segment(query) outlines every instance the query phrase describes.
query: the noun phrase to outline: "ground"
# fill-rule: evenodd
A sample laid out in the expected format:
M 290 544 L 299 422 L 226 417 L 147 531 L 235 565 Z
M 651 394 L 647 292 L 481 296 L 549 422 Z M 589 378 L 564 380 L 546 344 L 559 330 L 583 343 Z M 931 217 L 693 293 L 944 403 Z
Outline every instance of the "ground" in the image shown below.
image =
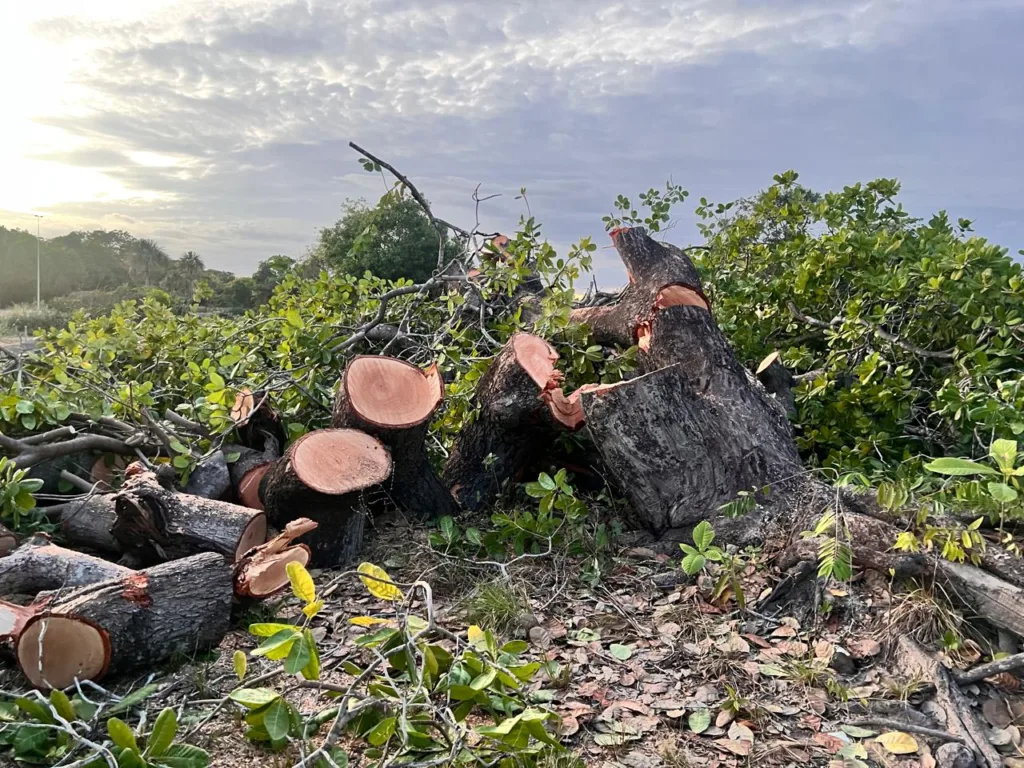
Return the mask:
M 931 644 L 951 631 L 943 658 L 956 669 L 979 661 L 979 646 L 964 633 L 959 617 L 925 592 L 896 593 L 884 578 L 869 574 L 829 590 L 822 602 L 833 606 L 830 613 L 807 618 L 762 615 L 758 608 L 776 580 L 769 569 L 750 564 L 741 576 L 747 607 L 744 611 L 728 593 L 720 604 L 710 602 L 711 576 L 691 580 L 680 573 L 679 560 L 640 546 L 625 546 L 604 566 L 602 580 L 591 588 L 578 578 L 585 563 L 556 555 L 525 560 L 509 569 L 507 580 L 496 565 L 474 565 L 437 556 L 426 543 L 426 531 L 387 522 L 369 540 L 364 559 L 384 566 L 395 581 L 430 580 L 440 625 L 463 635 L 471 622 L 494 625 L 506 639 L 527 639 L 532 656 L 559 664 L 557 675 L 542 675 L 531 685 L 534 700 L 560 714 L 563 741 L 587 766 L 809 766 L 935 766 L 930 755 L 942 742 L 909 733 L 910 742 L 883 738 L 900 756 L 874 739 L 897 728 L 863 724 L 865 719 L 882 716 L 923 724 L 935 710 L 920 702 L 928 681 L 903 679 L 888 659 L 898 636 L 910 633 Z M 270 765 L 289 767 L 301 757 L 296 750 L 275 754 L 245 741 L 238 711 L 222 699 L 238 683 L 231 665 L 235 649 L 251 650 L 255 644 L 244 628 L 251 622 L 298 615 L 298 602 L 289 594 L 263 604 L 241 607 L 236 625 L 215 653 L 181 666 L 154 681 L 162 687 L 143 704 L 152 718 L 162 706 L 178 706 L 191 726 L 210 717 L 188 739 L 212 752 L 214 766 Z M 361 653 L 352 643 L 365 630 L 348 623 L 351 616 L 382 614 L 388 606 L 369 595 L 358 579 L 327 571 L 313 573 L 327 606 L 314 623 L 327 683 L 351 683 L 340 663 Z M 1024 699 L 986 683 L 968 687 L 992 727 L 988 734 L 1012 763 L 1020 737 L 1016 724 Z M 267 682 L 306 713 L 331 705 L 317 690 L 295 689 L 295 678 L 281 675 Z M 281 665 L 251 658 L 247 681 Z M 14 673 L 6 671 L 0 687 L 9 690 L 17 684 Z M 346 744 L 357 766 L 358 744 Z M 1016 676 L 1002 683 L 1020 688 Z

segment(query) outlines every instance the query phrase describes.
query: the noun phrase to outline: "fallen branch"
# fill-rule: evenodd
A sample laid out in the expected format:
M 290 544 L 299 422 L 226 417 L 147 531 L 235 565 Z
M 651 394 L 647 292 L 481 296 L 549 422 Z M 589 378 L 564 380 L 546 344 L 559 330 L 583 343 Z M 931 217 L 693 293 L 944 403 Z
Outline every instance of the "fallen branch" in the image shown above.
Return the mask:
M 1019 653 L 999 660 L 977 666 L 972 669 L 954 674 L 954 678 L 959 685 L 969 685 L 1001 673 L 1012 672 L 1024 667 L 1024 653 Z
M 948 742 L 967 743 L 963 737 L 948 732 L 892 718 L 880 717 L 871 717 L 850 722 L 846 725 L 858 727 L 868 727 L 873 726 L 914 733 Z

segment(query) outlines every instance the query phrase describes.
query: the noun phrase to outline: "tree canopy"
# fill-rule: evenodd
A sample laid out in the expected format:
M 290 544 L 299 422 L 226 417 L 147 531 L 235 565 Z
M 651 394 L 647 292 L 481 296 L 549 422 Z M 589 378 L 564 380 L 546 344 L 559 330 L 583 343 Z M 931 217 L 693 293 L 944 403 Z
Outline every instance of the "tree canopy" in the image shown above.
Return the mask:
M 378 277 L 388 280 L 407 278 L 419 283 L 426 279 L 438 268 L 439 234 L 416 201 L 409 198 L 398 198 L 388 195 L 377 206 L 371 207 L 363 201 L 348 200 L 342 207 L 343 215 L 333 226 L 322 229 L 313 255 L 336 271 L 359 276 L 368 271 Z M 454 257 L 456 246 L 454 241 L 445 240 L 445 262 Z

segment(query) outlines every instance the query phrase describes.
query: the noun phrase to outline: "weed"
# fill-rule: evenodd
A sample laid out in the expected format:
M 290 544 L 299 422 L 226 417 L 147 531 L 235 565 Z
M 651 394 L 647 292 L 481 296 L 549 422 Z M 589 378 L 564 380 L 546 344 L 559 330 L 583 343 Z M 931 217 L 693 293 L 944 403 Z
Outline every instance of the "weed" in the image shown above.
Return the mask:
M 505 581 L 497 580 L 478 585 L 466 601 L 466 614 L 469 621 L 491 630 L 500 635 L 506 635 L 518 625 L 523 615 L 529 611 L 529 605 L 525 592 L 521 587 Z

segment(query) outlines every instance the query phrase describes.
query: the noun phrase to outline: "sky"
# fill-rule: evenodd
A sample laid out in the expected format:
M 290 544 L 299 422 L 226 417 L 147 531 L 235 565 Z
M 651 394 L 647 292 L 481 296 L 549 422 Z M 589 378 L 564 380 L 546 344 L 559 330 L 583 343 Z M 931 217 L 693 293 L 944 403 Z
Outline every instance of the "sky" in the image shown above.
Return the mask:
M 524 209 L 521 186 L 547 238 L 560 250 L 583 235 L 603 236 L 602 218 L 618 193 L 633 194 L 672 179 L 692 192 L 668 238 L 680 244 L 699 241 L 692 217 L 696 199 L 733 200 L 770 185 L 773 174 L 795 168 L 807 185 L 822 191 L 883 176 L 901 179 L 905 208 L 923 218 L 940 209 L 974 220 L 976 232 L 1017 252 L 1024 240 L 1024 0 L 521 0 L 454 2 L 431 0 L 37 0 L 0 3 L 0 224 L 34 230 L 38 212 L 44 238 L 76 229 L 121 229 L 156 240 L 175 257 L 188 248 L 200 253 L 208 266 L 246 274 L 272 253 L 301 256 L 348 198 L 378 199 L 382 180 L 364 172 L 346 143 L 353 140 L 396 165 L 416 183 L 442 217 L 470 229 L 478 218 L 472 194 L 501 195 L 479 206 L 481 229 L 511 232 Z M 624 276 L 612 250 L 601 249 L 595 263 L 601 284 L 620 284 Z

